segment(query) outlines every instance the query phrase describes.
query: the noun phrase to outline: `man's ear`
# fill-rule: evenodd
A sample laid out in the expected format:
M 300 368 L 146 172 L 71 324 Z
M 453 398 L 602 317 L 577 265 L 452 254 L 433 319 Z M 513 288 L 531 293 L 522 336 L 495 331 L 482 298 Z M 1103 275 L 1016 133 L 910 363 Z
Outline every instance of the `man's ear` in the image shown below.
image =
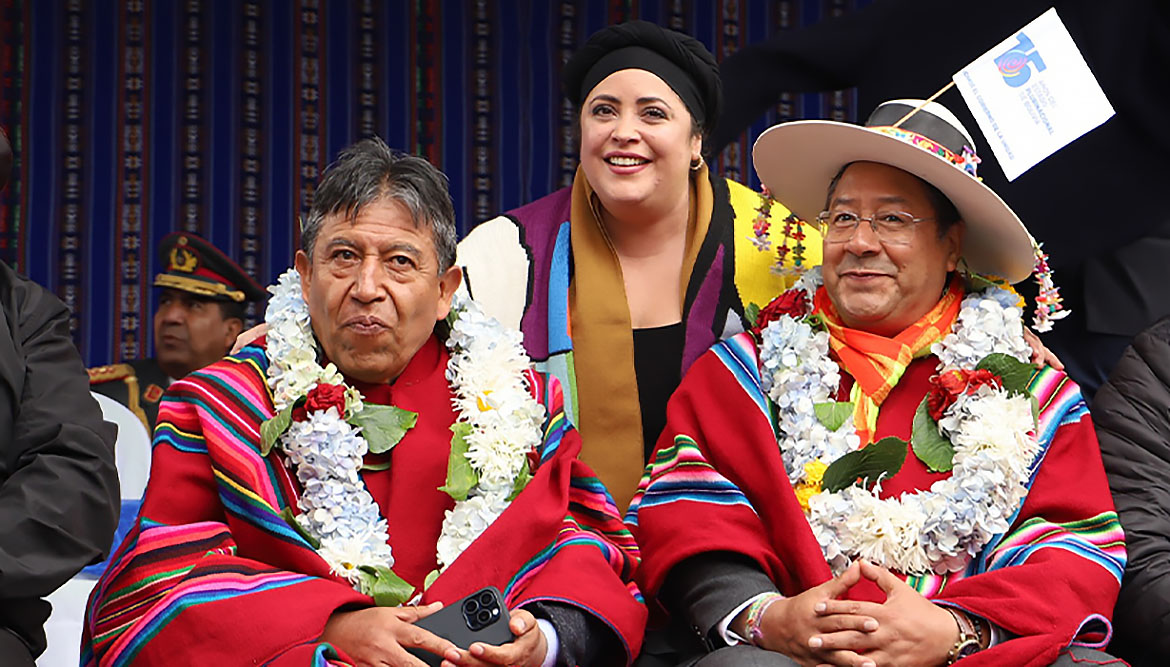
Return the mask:
M 965 234 L 965 221 L 959 220 L 950 226 L 943 238 L 943 242 L 949 245 L 946 261 L 946 267 L 948 273 L 955 271 L 962 256 L 963 241 Z
M 453 296 L 461 283 L 462 279 L 462 271 L 460 267 L 456 266 L 452 266 L 441 275 L 439 281 L 439 289 L 440 291 L 436 314 L 436 322 L 446 318 L 450 311 Z
M 240 334 L 243 330 L 243 321 L 233 317 L 225 320 L 224 338 L 225 342 L 225 349 L 231 350 Z
M 307 303 L 312 278 L 311 273 L 312 269 L 311 262 L 306 253 L 302 250 L 297 250 L 295 256 L 294 265 L 300 276 L 302 292 L 302 297 Z

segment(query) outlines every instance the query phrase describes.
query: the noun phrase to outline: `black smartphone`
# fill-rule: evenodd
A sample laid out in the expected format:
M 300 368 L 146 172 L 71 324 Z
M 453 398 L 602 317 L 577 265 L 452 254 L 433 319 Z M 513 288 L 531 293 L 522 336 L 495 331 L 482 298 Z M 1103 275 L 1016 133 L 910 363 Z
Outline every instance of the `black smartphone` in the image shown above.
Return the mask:
M 482 642 L 493 645 L 500 645 L 513 641 L 515 637 L 509 627 L 510 617 L 499 590 L 492 586 L 480 590 L 465 597 L 456 604 L 446 606 L 437 612 L 414 623 L 435 635 L 449 640 L 459 648 L 466 650 L 474 642 Z M 441 664 L 443 658 L 420 648 L 407 648 L 408 652 L 428 665 L 435 667 Z

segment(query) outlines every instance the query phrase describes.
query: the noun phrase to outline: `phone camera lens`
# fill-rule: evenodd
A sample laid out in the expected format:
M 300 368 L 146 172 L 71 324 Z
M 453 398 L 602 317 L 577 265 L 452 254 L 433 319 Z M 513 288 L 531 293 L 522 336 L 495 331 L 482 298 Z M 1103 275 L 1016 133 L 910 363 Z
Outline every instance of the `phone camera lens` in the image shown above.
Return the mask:
M 478 596 L 479 604 L 484 607 L 491 607 L 495 601 L 494 595 L 489 591 L 484 591 Z
M 480 609 L 480 603 L 475 599 L 468 599 L 463 604 L 463 610 L 464 614 L 471 616 L 475 615 Z
M 491 622 L 493 615 L 490 611 L 485 609 L 481 609 L 476 616 L 477 621 L 484 626 Z

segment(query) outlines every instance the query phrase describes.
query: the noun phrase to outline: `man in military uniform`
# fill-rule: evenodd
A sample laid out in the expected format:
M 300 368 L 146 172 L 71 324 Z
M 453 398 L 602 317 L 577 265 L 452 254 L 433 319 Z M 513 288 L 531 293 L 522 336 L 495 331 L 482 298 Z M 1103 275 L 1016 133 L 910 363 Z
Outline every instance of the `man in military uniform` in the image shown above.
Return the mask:
M 157 311 L 153 318 L 155 358 L 133 360 L 89 369 L 91 389 L 125 404 L 153 432 L 159 401 L 170 382 L 218 360 L 227 354 L 244 325 L 246 303 L 264 300 L 265 290 L 237 264 L 203 238 L 186 232 L 175 232 L 163 238 L 159 247 L 159 259 L 166 269 L 155 277 L 154 286 L 162 288 Z

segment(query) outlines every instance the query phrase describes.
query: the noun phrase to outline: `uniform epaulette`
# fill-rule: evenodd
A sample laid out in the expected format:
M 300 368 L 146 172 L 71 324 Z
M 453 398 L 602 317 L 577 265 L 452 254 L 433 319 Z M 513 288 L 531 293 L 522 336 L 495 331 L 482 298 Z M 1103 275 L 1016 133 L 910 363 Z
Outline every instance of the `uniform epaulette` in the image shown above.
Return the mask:
M 120 363 L 94 367 L 87 369 L 89 380 L 91 385 L 124 379 L 135 375 L 135 370 L 128 364 Z

